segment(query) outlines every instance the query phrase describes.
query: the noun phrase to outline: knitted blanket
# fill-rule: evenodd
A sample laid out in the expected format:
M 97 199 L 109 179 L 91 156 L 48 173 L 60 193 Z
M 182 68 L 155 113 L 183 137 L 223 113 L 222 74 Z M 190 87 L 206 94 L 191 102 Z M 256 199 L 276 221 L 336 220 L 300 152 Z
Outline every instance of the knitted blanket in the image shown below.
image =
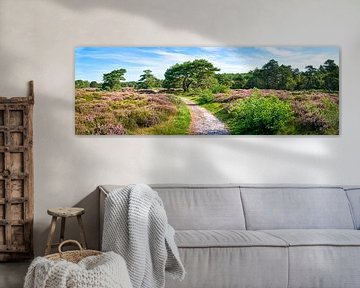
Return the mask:
M 29 268 L 25 278 L 24 288 L 51 288 L 55 287 L 60 288 L 86 288 L 90 287 L 107 288 L 132 288 L 124 259 L 120 256 L 112 252 L 111 252 L 100 255 L 87 257 L 83 259 L 77 264 L 63 260 L 57 261 L 52 260 L 42 257 L 38 257 L 34 259 Z
M 131 185 L 113 192 L 109 194 L 105 201 L 105 207 L 104 224 L 102 246 L 102 251 L 113 251 L 121 255 L 126 261 L 131 281 L 134 288 L 161 288 L 165 286 L 165 271 L 170 274 L 173 278 L 181 280 L 184 278 L 185 272 L 179 256 L 178 249 L 174 241 L 174 229 L 168 224 L 166 213 L 164 209 L 162 201 L 156 192 L 148 186 L 144 184 Z

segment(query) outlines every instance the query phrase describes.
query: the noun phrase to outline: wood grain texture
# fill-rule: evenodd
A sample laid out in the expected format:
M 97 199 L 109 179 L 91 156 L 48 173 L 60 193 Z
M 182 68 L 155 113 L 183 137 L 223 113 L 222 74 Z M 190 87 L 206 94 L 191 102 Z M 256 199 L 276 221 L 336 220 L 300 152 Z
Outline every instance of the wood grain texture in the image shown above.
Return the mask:
M 78 207 L 58 207 L 56 208 L 49 208 L 47 211 L 48 214 L 52 216 L 61 217 L 72 217 L 84 214 L 85 212 L 84 208 Z
M 0 262 L 14 260 L 29 258 L 33 257 L 33 213 L 34 209 L 33 205 L 33 157 L 32 153 L 33 139 L 33 115 L 34 89 L 33 80 L 29 84 L 29 96 L 25 97 L 0 97 Z

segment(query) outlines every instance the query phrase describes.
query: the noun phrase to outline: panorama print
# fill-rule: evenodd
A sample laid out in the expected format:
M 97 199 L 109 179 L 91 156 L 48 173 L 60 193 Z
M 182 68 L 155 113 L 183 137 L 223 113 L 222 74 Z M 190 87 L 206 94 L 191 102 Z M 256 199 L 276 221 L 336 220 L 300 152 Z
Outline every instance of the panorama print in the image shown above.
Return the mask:
M 77 47 L 75 51 L 75 129 L 76 135 L 339 135 L 339 49 L 335 47 Z

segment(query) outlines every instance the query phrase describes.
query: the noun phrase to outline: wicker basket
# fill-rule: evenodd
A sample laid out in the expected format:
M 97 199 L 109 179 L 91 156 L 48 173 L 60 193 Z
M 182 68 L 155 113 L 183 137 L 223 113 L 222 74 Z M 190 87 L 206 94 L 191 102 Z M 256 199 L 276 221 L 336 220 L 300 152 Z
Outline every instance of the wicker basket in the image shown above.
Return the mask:
M 83 259 L 89 256 L 94 256 L 102 254 L 100 251 L 83 249 L 81 245 L 78 241 L 74 240 L 66 240 L 61 243 L 58 248 L 59 253 L 56 253 L 45 256 L 47 259 L 56 261 L 57 260 L 65 260 L 70 262 L 77 263 Z M 69 251 L 65 251 L 64 253 L 62 250 L 63 245 L 68 244 L 70 243 L 75 244 L 79 247 L 79 250 Z

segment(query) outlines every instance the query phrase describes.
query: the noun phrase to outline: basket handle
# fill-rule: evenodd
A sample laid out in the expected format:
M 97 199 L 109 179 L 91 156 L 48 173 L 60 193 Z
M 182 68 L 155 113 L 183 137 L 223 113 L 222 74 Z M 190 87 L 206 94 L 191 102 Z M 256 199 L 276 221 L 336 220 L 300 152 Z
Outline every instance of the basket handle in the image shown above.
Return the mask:
M 81 253 L 83 250 L 83 248 L 79 242 L 75 240 L 66 240 L 62 242 L 61 242 L 58 248 L 58 251 L 60 255 L 60 258 L 63 252 L 62 249 L 63 245 L 67 244 L 68 243 L 76 244 L 78 247 Z

